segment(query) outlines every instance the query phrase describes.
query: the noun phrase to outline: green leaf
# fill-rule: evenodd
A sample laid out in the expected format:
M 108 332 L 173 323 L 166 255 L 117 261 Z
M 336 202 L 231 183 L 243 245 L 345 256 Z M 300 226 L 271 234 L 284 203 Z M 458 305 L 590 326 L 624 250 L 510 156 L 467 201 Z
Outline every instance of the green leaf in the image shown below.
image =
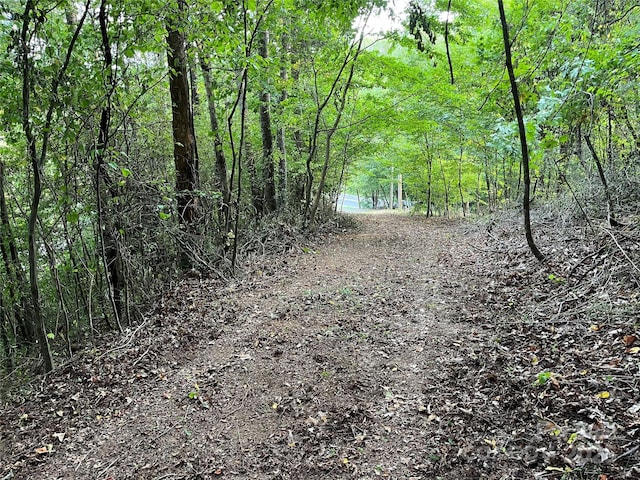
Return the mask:
M 76 224 L 79 222 L 79 216 L 78 212 L 74 211 L 67 213 L 66 218 L 69 223 Z

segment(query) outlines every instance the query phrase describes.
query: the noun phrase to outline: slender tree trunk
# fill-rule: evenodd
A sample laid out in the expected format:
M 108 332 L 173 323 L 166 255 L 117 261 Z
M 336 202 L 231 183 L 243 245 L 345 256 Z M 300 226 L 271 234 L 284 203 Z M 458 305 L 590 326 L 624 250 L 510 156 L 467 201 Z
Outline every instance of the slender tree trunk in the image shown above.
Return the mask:
M 186 13 L 186 0 L 176 0 L 176 9 L 169 17 L 167 24 L 167 54 L 169 73 L 169 84 L 172 107 L 172 119 L 174 150 L 174 161 L 176 173 L 176 188 L 179 222 L 186 232 L 193 233 L 195 229 L 197 206 L 197 198 L 196 193 L 199 183 L 198 161 L 195 152 L 195 137 L 192 127 L 190 93 L 188 78 L 185 39 L 183 31 Z M 185 251 L 182 260 L 183 266 L 189 266 Z
M 355 70 L 355 66 L 359 56 L 364 38 L 363 34 L 361 34 L 355 53 L 352 59 L 348 76 L 344 86 L 343 86 L 337 110 L 337 114 L 333 124 L 326 135 L 324 160 L 323 167 L 318 187 L 310 214 L 310 220 L 313 224 L 318 209 L 319 203 L 325 187 L 326 177 L 330 159 L 332 137 L 335 133 L 340 123 L 346 104 L 347 96 L 351 86 Z
M 610 226 L 619 226 L 619 224 L 615 218 L 614 210 L 609 188 L 605 173 L 600 159 L 595 149 L 591 140 L 590 135 L 584 135 L 585 142 L 591 153 L 597 168 L 600 180 L 603 186 L 607 209 L 607 219 Z
M 444 170 L 444 166 L 441 158 L 439 159 L 441 175 L 443 181 L 445 198 L 444 199 L 445 214 L 446 218 L 450 218 L 449 204 L 450 192 L 449 183 L 446 174 Z
M 624 104 L 621 108 L 622 117 L 628 130 L 634 141 L 635 147 L 636 152 L 640 152 L 640 136 L 630 121 L 627 109 Z
M 449 28 L 450 20 L 451 4 L 451 0 L 448 0 L 447 10 L 445 24 L 445 32 L 444 37 L 447 57 L 449 69 L 451 86 L 455 83 L 454 73 L 451 56 L 449 42 Z
M 322 117 L 324 110 L 334 96 L 334 92 L 337 90 L 339 81 L 350 62 L 355 62 L 360 52 L 363 36 L 361 35 L 358 44 L 352 44 L 344 58 L 340 68 L 333 81 L 329 91 L 322 101 L 320 101 L 317 80 L 317 72 L 314 72 L 315 83 L 316 111 L 314 117 L 314 121 L 309 150 L 305 163 L 306 171 L 306 175 L 304 217 L 305 227 L 309 226 L 314 220 L 311 210 L 317 210 L 317 206 L 313 208 L 312 201 L 312 191 L 314 179 L 312 165 L 317 153 L 320 128 Z M 337 128 L 343 107 L 338 111 L 338 123 L 334 122 Z M 323 193 L 319 188 L 313 203 L 316 203 L 315 199 Z M 348 88 L 344 88 L 343 97 L 345 99 Z M 350 77 L 352 79 L 353 71 L 353 64 L 352 67 Z M 354 48 L 358 48 L 355 53 L 352 58 Z M 329 136 L 334 134 L 328 132 Z
M 276 137 L 277 147 L 279 152 L 278 173 L 277 178 L 278 182 L 277 197 L 277 204 L 280 209 L 285 209 L 287 205 L 287 193 L 288 189 L 287 166 L 286 132 L 282 120 L 277 128 Z M 288 35 L 284 34 L 282 38 L 282 66 L 280 72 L 280 78 L 285 86 L 288 81 L 289 53 L 290 46 L 289 45 Z M 280 103 L 285 102 L 288 98 L 288 92 L 285 87 L 282 91 L 280 97 Z
M 117 326 L 122 332 L 123 300 L 123 290 L 126 282 L 122 269 L 121 255 L 117 238 L 118 226 L 113 224 L 113 220 L 105 215 L 103 194 L 101 183 L 104 182 L 112 200 L 119 196 L 118 189 L 106 168 L 105 159 L 108 155 L 111 115 L 111 99 L 116 87 L 113 75 L 113 59 L 108 31 L 108 23 L 107 0 L 102 0 L 99 12 L 99 19 L 107 87 L 106 102 L 102 108 L 98 140 L 95 153 L 96 173 L 96 189 L 97 211 L 99 225 L 100 243 L 102 247 L 102 259 L 109 286 L 108 294 Z
M 13 370 L 14 366 L 14 358 L 13 351 L 9 339 L 8 330 L 11 324 L 5 309 L 4 299 L 2 295 L 0 295 L 0 337 L 4 358 L 3 364 L 7 373 Z M 4 286 L 0 281 L 0 289 Z
M 343 160 L 340 169 L 340 173 L 336 193 L 335 202 L 336 206 L 335 211 L 337 214 L 338 208 L 338 204 L 345 176 L 347 169 L 347 165 L 348 157 L 347 152 L 351 137 L 351 132 L 349 132 L 346 137 L 342 153 L 342 158 Z
M 608 135 L 607 136 L 607 161 L 609 168 L 613 168 L 614 164 L 613 143 L 613 136 L 612 107 L 609 105 L 607 109 L 607 131 Z
M 524 223 L 526 239 L 529 247 L 534 256 L 540 261 L 544 261 L 544 256 L 537 247 L 533 238 L 531 226 L 530 213 L 530 179 L 529 156 L 526 133 L 518 91 L 517 84 L 515 77 L 511 54 L 511 44 L 509 38 L 509 32 L 503 2 L 503 0 L 498 0 L 503 37 L 507 69 L 510 81 L 512 94 L 514 102 L 514 106 L 518 124 L 522 156 L 522 165 L 524 176 L 524 194 L 523 199 Z
M 11 228 L 8 210 L 5 198 L 4 185 L 4 164 L 0 160 L 0 250 L 5 268 L 5 282 L 7 291 L 12 304 L 13 317 L 15 324 L 16 341 L 22 345 L 35 343 L 37 336 L 32 322 L 25 316 L 29 310 L 26 295 L 26 280 L 22 266 L 19 259 L 18 252 Z
M 460 150 L 460 154 L 458 166 L 458 188 L 460 196 L 462 209 L 463 211 L 463 216 L 466 217 L 467 212 L 467 208 L 463 192 L 462 185 L 462 168 L 463 154 L 463 150 L 461 146 Z
M 27 154 L 33 175 L 33 189 L 28 221 L 28 242 L 29 278 L 31 297 L 31 313 L 32 322 L 37 331 L 37 336 L 45 371 L 49 373 L 53 368 L 53 361 L 50 348 L 46 322 L 42 313 L 38 277 L 38 238 L 37 225 L 40 201 L 42 196 L 42 177 L 47 156 L 55 109 L 58 104 L 58 90 L 70 63 L 72 54 L 89 9 L 90 0 L 87 0 L 82 18 L 78 21 L 66 51 L 64 60 L 51 84 L 51 96 L 42 127 L 42 138 L 39 154 L 37 149 L 36 138 L 32 128 L 31 115 L 31 78 L 33 74 L 31 67 L 29 29 L 31 21 L 35 16 L 36 0 L 27 0 L 20 34 L 21 46 L 22 90 L 22 125 L 26 141 Z
M 189 61 L 189 80 L 191 95 L 191 101 L 192 113 L 195 109 L 195 106 L 198 106 L 200 103 L 200 96 L 198 92 L 197 76 L 196 71 L 196 66 L 195 62 Z
M 224 228 L 224 235 L 226 236 L 229 230 L 229 209 L 231 201 L 231 193 L 229 184 L 226 159 L 223 147 L 222 137 L 219 124 L 217 117 L 213 88 L 213 83 L 209 66 L 201 55 L 201 66 L 205 86 L 211 131 L 213 135 L 214 139 L 215 169 L 215 183 L 222 195 L 221 208 L 221 217 Z
M 432 180 L 433 160 L 430 154 L 428 154 L 427 157 L 427 213 L 426 215 L 428 219 L 432 214 L 431 204 L 432 198 Z
M 260 122 L 262 138 L 263 156 L 264 203 L 262 207 L 265 213 L 269 213 L 275 211 L 277 207 L 275 180 L 275 170 L 273 148 L 273 135 L 271 125 L 271 97 L 269 91 L 265 89 L 261 92 L 260 99 Z M 269 34 L 266 30 L 259 35 L 259 55 L 264 59 L 268 59 L 269 55 L 268 48 Z

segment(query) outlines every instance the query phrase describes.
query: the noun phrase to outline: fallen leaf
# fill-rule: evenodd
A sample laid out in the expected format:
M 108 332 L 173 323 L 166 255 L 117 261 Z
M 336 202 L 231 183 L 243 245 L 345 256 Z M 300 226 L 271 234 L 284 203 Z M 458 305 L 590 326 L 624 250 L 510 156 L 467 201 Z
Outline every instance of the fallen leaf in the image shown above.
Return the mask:
M 623 338 L 623 339 L 625 346 L 629 347 L 633 345 L 636 342 L 637 338 L 633 335 L 625 335 Z
M 595 324 L 593 325 L 591 325 L 590 328 L 591 331 L 597 332 L 602 328 L 599 325 Z
M 552 466 L 547 466 L 546 469 L 547 471 L 566 472 L 568 473 L 572 471 L 570 468 L 570 467 L 561 468 Z
M 610 392 L 606 391 L 603 391 L 598 394 L 598 398 L 605 399 L 611 398 L 610 397 Z
M 491 448 L 495 450 L 497 445 L 495 439 L 484 439 L 484 442 L 490 446 L 491 446 Z
M 640 352 L 640 347 L 632 347 L 627 349 L 627 353 L 634 354 L 636 354 Z
M 56 432 L 58 433 L 54 433 L 53 436 L 55 438 L 60 442 L 64 442 L 63 441 L 65 437 L 65 433 L 63 432 Z

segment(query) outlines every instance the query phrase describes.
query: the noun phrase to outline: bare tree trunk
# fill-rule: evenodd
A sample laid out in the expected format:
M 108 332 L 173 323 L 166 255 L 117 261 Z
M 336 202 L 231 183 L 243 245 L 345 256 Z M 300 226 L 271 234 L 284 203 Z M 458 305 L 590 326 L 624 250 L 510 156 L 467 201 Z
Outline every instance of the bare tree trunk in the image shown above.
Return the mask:
M 200 60 L 203 74 L 209 114 L 210 126 L 214 139 L 215 169 L 215 180 L 216 186 L 220 191 L 222 196 L 221 207 L 221 218 L 224 226 L 223 230 L 225 236 L 229 229 L 229 211 L 231 200 L 231 193 L 229 184 L 226 159 L 223 147 L 222 137 L 219 124 L 217 117 L 213 88 L 213 83 L 211 75 L 210 67 L 202 56 Z
M 620 225 L 615 218 L 613 205 L 607 180 L 601 161 L 595 149 L 591 140 L 590 135 L 584 135 L 585 141 L 589 149 L 596 164 L 600 180 L 603 186 L 607 209 L 607 219 L 610 226 L 618 226 Z
M 6 314 L 5 306 L 3 296 L 0 294 L 0 337 L 4 358 L 3 364 L 5 365 L 5 371 L 10 372 L 14 367 L 14 359 L 13 350 L 10 343 L 8 333 L 8 328 L 10 327 L 11 323 Z M 0 283 L 0 288 L 2 288 L 4 284 Z
M 455 81 L 453 68 L 450 50 L 449 41 L 449 24 L 451 8 L 451 0 L 448 0 L 447 10 L 445 24 L 445 32 L 444 37 L 449 68 L 450 78 L 451 85 L 454 85 Z
M 427 176 L 427 213 L 426 215 L 428 219 L 432 214 L 431 204 L 432 198 L 432 179 L 433 159 L 429 153 L 427 156 L 427 169 L 428 167 Z
M 462 170 L 463 152 L 462 145 L 460 149 L 460 154 L 458 166 L 458 186 L 461 202 L 463 212 L 463 216 L 466 217 L 467 213 L 467 205 L 464 196 L 462 186 Z
M 322 101 L 320 101 L 317 80 L 317 72 L 314 73 L 315 81 L 316 109 L 310 145 L 305 164 L 306 170 L 306 183 L 304 217 L 305 227 L 314 222 L 314 217 L 324 184 L 324 179 L 320 179 L 323 185 L 318 190 L 312 204 L 312 191 L 314 179 L 312 165 L 313 161 L 316 157 L 320 127 L 323 112 L 337 90 L 339 81 L 350 62 L 355 63 L 360 52 L 363 39 L 361 34 L 358 44 L 351 44 L 347 53 L 344 58 L 340 68 L 331 85 L 329 92 Z M 342 105 L 338 110 L 338 115 L 333 127 L 327 134 L 329 143 L 340 119 L 345 105 Z M 341 103 L 346 102 L 346 96 L 353 74 L 354 65 L 352 64 L 350 75 L 347 85 L 344 89 L 342 94 Z M 324 176 L 328 167 L 323 166 Z M 356 47 L 355 55 L 351 56 L 353 52 Z M 325 163 L 329 160 L 325 157 Z
M 15 325 L 16 341 L 20 344 L 34 344 L 37 338 L 33 323 L 26 316 L 29 310 L 26 295 L 26 280 L 22 266 L 19 259 L 18 252 L 11 228 L 8 210 L 5 199 L 4 184 L 4 164 L 0 160 L 0 249 L 6 273 L 5 278 L 6 286 L 12 306 L 13 318 Z
M 446 218 L 450 218 L 449 202 L 450 192 L 449 183 L 447 179 L 442 160 L 440 157 L 439 161 L 440 165 L 440 169 L 444 187 L 444 193 L 445 197 L 444 201 L 445 213 Z
M 278 174 L 277 204 L 280 209 L 285 209 L 287 205 L 288 180 L 287 175 L 287 159 L 286 134 L 284 125 L 280 124 L 277 129 L 276 137 L 277 147 L 279 151 Z M 288 79 L 289 55 L 289 44 L 288 35 L 284 34 L 282 38 L 282 66 L 280 72 L 280 78 L 286 86 Z M 288 91 L 284 88 L 280 97 L 280 103 L 285 102 L 288 98 Z
M 183 30 L 186 13 L 186 0 L 176 0 L 177 9 L 169 17 L 167 24 L 167 54 L 169 73 L 169 84 L 172 106 L 172 117 L 174 152 L 174 161 L 176 173 L 176 191 L 179 221 L 186 232 L 192 233 L 195 228 L 197 205 L 196 191 L 199 183 L 198 161 L 195 152 L 195 137 L 192 127 L 190 93 L 188 78 L 185 39 Z M 182 262 L 184 266 L 188 266 L 188 258 L 183 254 Z
M 523 200 L 524 220 L 525 234 L 528 245 L 534 256 L 540 261 L 544 261 L 544 256 L 537 247 L 533 238 L 530 217 L 530 179 L 529 156 L 526 133 L 518 91 L 517 84 L 515 77 L 511 54 L 511 44 L 509 38 L 509 32 L 503 2 L 503 0 L 498 0 L 503 37 L 507 69 L 510 81 L 515 111 L 517 119 L 520 139 L 522 158 L 522 166 L 524 174 L 524 196 Z
M 636 151 L 640 153 L 640 136 L 635 129 L 630 120 L 627 109 L 624 104 L 621 108 L 622 116 L 624 120 L 628 130 L 634 141 Z
M 37 225 L 40 201 L 42 196 L 42 177 L 47 156 L 50 137 L 52 129 L 54 110 L 58 103 L 58 90 L 70 63 L 72 54 L 89 9 L 89 0 L 87 0 L 82 18 L 78 21 L 66 51 L 64 60 L 51 84 L 51 96 L 42 128 L 42 137 L 39 155 L 37 148 L 35 135 L 32 128 L 31 115 L 30 109 L 31 105 L 30 95 L 32 90 L 31 81 L 32 74 L 30 52 L 30 24 L 35 12 L 36 6 L 35 0 L 27 0 L 20 34 L 21 46 L 22 92 L 22 125 L 26 141 L 27 153 L 33 176 L 33 189 L 28 221 L 28 239 L 29 279 L 31 295 L 31 309 L 30 313 L 33 324 L 37 331 L 37 336 L 45 371 L 49 373 L 53 368 L 53 361 L 50 348 L 46 322 L 42 314 L 38 278 L 38 238 Z
M 262 138 L 263 156 L 264 203 L 262 206 L 264 213 L 269 213 L 275 211 L 277 207 L 276 197 L 275 176 L 275 170 L 273 150 L 273 135 L 271 127 L 271 121 L 270 106 L 271 102 L 270 93 L 266 89 L 261 92 L 260 99 L 260 122 Z M 269 55 L 268 49 L 269 35 L 266 30 L 259 35 L 259 55 L 264 59 L 268 59 Z
M 106 217 L 103 207 L 103 194 L 100 181 L 103 181 L 112 199 L 118 197 L 119 193 L 106 168 L 105 159 L 108 155 L 111 114 L 111 99 L 116 87 L 113 75 L 113 60 L 108 32 L 108 23 L 107 1 L 102 0 L 99 12 L 99 19 L 107 87 L 106 102 L 102 109 L 99 130 L 99 136 L 95 152 L 97 213 L 99 225 L 100 243 L 102 247 L 102 259 L 109 287 L 108 294 L 118 328 L 122 332 L 123 300 L 123 290 L 126 282 L 122 269 L 121 255 L 117 238 L 118 226 L 113 224 L 113 219 Z

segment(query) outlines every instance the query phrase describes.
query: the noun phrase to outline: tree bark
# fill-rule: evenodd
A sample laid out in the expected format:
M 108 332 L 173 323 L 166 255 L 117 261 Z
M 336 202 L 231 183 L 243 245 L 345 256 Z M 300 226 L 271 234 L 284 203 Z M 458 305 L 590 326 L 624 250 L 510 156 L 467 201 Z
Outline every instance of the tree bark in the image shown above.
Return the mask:
M 263 89 L 260 96 L 260 122 L 262 138 L 263 158 L 264 205 L 263 203 L 264 213 L 269 213 L 275 211 L 277 207 L 275 180 L 275 170 L 273 150 L 273 135 L 271 125 L 271 97 L 268 89 Z M 269 34 L 265 29 L 259 36 L 259 55 L 266 60 L 269 56 L 268 48 Z
M 195 152 L 195 135 L 192 128 L 190 93 L 188 78 L 185 36 L 181 29 L 185 16 L 186 4 L 185 0 L 176 0 L 177 8 L 169 18 L 167 25 L 167 54 L 169 73 L 169 83 L 172 106 L 172 124 L 174 147 L 174 161 L 176 173 L 176 191 L 179 221 L 186 232 L 193 233 L 195 229 L 195 225 L 197 209 L 197 200 L 196 191 L 199 185 L 198 161 Z M 189 263 L 183 257 L 182 264 Z
M 38 238 L 37 225 L 40 201 L 42 196 L 42 178 L 48 151 L 48 146 L 52 130 L 54 111 L 59 102 L 58 95 L 58 89 L 70 64 L 72 53 L 89 10 L 89 0 L 86 1 L 84 13 L 77 24 L 68 45 L 63 62 L 52 81 L 51 88 L 51 95 L 42 127 L 42 139 L 39 153 L 36 143 L 36 137 L 32 128 L 31 113 L 31 78 L 33 74 L 30 55 L 30 24 L 36 8 L 36 0 L 27 0 L 24 13 L 22 17 L 23 21 L 20 34 L 21 46 L 22 102 L 22 125 L 25 136 L 27 153 L 33 176 L 33 190 L 27 225 L 28 233 L 29 280 L 31 296 L 30 313 L 33 325 L 37 332 L 37 337 L 45 371 L 49 373 L 53 368 L 53 361 L 50 348 L 46 322 L 41 310 L 40 294 L 38 279 Z
M 108 296 L 112 307 L 115 320 L 120 331 L 122 331 L 122 324 L 121 320 L 124 312 L 123 303 L 123 291 L 126 283 L 122 267 L 121 253 L 117 239 L 118 225 L 105 215 L 103 193 L 101 185 L 103 181 L 112 200 L 119 196 L 118 189 L 106 168 L 105 159 L 108 155 L 111 115 L 111 97 L 116 88 L 113 76 L 113 59 L 108 31 L 107 0 L 102 0 L 98 14 L 101 36 L 107 87 L 106 102 L 102 109 L 95 154 L 97 211 L 99 226 L 100 243 L 102 247 L 102 258 L 109 287 Z
M 17 344 L 31 344 L 36 342 L 36 336 L 32 323 L 26 318 L 26 314 L 29 309 L 26 303 L 26 280 L 22 266 L 19 259 L 17 247 L 11 228 L 8 210 L 5 198 L 4 185 L 4 164 L 0 160 L 0 250 L 5 268 L 5 282 L 12 306 Z
M 509 38 L 509 31 L 504 8 L 503 0 L 498 0 L 503 37 L 506 61 L 506 65 L 510 81 L 512 94 L 514 102 L 514 107 L 517 119 L 520 141 L 522 157 L 522 164 L 524 176 L 524 188 L 523 203 L 525 235 L 529 247 L 534 256 L 540 261 L 544 261 L 544 256 L 537 247 L 533 238 L 530 217 L 530 178 L 529 155 L 524 122 L 512 61 L 511 50 L 511 44 Z
M 444 37 L 447 57 L 449 69 L 451 86 L 455 84 L 454 72 L 452 62 L 449 43 L 449 18 L 451 10 L 451 1 L 453 0 L 448 0 L 447 11 L 446 15 L 445 28 L 445 32 Z
M 445 199 L 444 197 L 444 201 L 445 214 L 446 218 L 450 218 L 449 201 L 450 193 L 450 189 L 446 174 L 444 170 L 444 167 L 441 156 L 439 160 L 441 175 L 443 182 Z
M 460 150 L 460 154 L 458 166 L 458 188 L 460 196 L 462 209 L 463 211 L 463 216 L 466 217 L 467 213 L 467 205 L 464 197 L 462 185 L 462 170 L 463 154 L 463 150 L 461 146 Z
M 584 135 L 585 141 L 589 149 L 596 164 L 600 180 L 603 186 L 607 209 L 607 220 L 609 225 L 614 227 L 620 225 L 615 218 L 614 211 L 609 188 L 605 173 L 600 159 L 595 149 L 591 140 L 590 135 Z
M 282 119 L 276 133 L 276 142 L 279 153 L 279 157 L 277 179 L 277 200 L 278 208 L 283 209 L 287 208 L 287 193 L 288 189 L 287 162 L 286 131 Z M 282 38 L 282 66 L 280 72 L 280 77 L 285 86 L 288 80 L 289 42 L 288 37 L 285 33 Z M 288 98 L 288 92 L 285 87 L 282 91 L 280 97 L 280 103 L 285 102 Z
M 213 83 L 211 75 L 210 67 L 206 61 L 201 57 L 200 61 L 203 74 L 209 114 L 210 126 L 214 139 L 215 169 L 215 178 L 216 186 L 220 191 L 222 196 L 221 207 L 221 216 L 224 227 L 224 234 L 228 234 L 229 224 L 229 211 L 231 200 L 231 193 L 229 184 L 226 159 L 223 147 L 222 137 L 217 117 L 215 100 L 213 90 Z

